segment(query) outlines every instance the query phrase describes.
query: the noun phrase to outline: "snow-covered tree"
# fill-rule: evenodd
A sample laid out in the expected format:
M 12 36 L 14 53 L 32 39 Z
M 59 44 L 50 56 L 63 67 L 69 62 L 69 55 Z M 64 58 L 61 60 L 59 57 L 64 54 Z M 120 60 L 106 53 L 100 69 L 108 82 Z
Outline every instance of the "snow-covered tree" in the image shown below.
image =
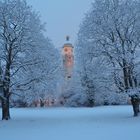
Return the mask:
M 38 15 L 26 2 L 25 0 L 4 0 L 0 2 L 0 58 L 3 75 L 2 76 L 3 90 L 3 94 L 1 95 L 2 107 L 2 119 L 6 119 L 6 120 L 10 119 L 9 104 L 9 100 L 12 94 L 18 95 L 20 93 L 24 93 L 21 91 L 28 91 L 34 88 L 32 85 L 34 82 L 35 91 L 39 87 L 40 81 L 44 81 L 46 76 L 50 75 L 51 71 L 57 70 L 54 68 L 55 64 L 53 64 L 54 60 L 53 61 L 54 56 L 50 56 L 56 54 L 56 51 L 51 43 L 49 39 L 45 38 L 43 34 L 44 30 L 44 24 L 42 24 Z M 53 50 L 52 54 L 50 52 Z M 42 85 L 41 89 L 44 87 Z
M 17 103 L 12 105 L 22 106 L 22 104 L 28 106 L 35 106 L 35 102 L 42 102 L 40 101 L 44 102 L 49 98 L 55 99 L 57 94 L 57 84 L 59 80 L 60 64 L 60 56 L 57 49 L 55 48 L 49 39 L 42 37 L 40 41 L 39 42 L 39 37 L 38 39 L 39 43 L 36 48 L 32 51 L 25 57 L 27 60 L 31 60 L 33 59 L 36 63 L 32 65 L 30 65 L 26 67 L 26 71 L 24 70 L 20 71 L 15 80 L 17 81 L 15 88 L 14 87 L 15 96 L 13 96 L 13 102 Z M 20 96 L 16 96 L 16 95 L 20 93 Z M 39 107 L 41 104 L 39 103 Z M 18 100 L 19 102 L 19 103 L 17 102 Z M 22 79 L 21 77 L 22 74 Z
M 139 55 L 140 35 L 140 19 L 140 5 L 139 1 L 135 0 L 134 1 L 128 0 L 120 1 L 122 0 L 95 0 L 92 5 L 91 10 L 87 13 L 83 22 L 80 27 L 80 30 L 78 34 L 78 42 L 77 49 L 79 54 L 77 54 L 79 62 L 81 65 L 81 70 L 84 74 L 84 67 L 87 67 L 87 71 L 85 75 L 89 74 L 89 77 L 93 80 L 94 86 L 96 90 L 101 90 L 105 92 L 124 92 L 131 88 L 137 88 L 140 82 L 139 75 L 139 58 L 138 53 Z

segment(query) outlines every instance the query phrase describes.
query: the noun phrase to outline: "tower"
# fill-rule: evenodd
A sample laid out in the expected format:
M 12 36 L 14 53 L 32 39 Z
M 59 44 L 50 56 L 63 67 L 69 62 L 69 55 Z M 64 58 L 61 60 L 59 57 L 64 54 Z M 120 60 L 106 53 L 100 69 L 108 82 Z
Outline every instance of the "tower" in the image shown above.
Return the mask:
M 74 48 L 72 44 L 70 43 L 69 42 L 69 36 L 66 37 L 66 42 L 63 46 L 62 50 L 63 60 L 64 75 L 64 76 L 66 79 L 70 79 L 72 77 L 72 73 L 74 64 L 74 60 L 73 49 Z
M 66 43 L 63 45 L 62 50 L 62 70 L 63 68 L 62 74 L 63 72 L 62 76 L 61 87 L 61 91 L 60 91 L 61 93 L 59 98 L 60 104 L 63 104 L 61 105 L 65 104 L 68 98 L 70 92 L 72 88 L 73 78 L 74 61 L 73 46 L 69 41 L 70 38 L 69 37 L 68 35 L 66 38 Z

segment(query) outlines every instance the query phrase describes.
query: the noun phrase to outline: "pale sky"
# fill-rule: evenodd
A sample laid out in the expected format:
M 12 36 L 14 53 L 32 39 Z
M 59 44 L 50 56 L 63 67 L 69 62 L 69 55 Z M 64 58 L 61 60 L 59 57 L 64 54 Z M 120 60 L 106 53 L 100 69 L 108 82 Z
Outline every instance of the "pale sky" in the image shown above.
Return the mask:
M 71 42 L 74 44 L 76 40 L 77 34 L 79 27 L 79 25 L 82 21 L 86 12 L 90 9 L 92 0 L 27 0 L 28 3 L 34 7 L 32 8 L 40 12 L 41 17 L 42 21 L 48 23 L 46 24 L 47 34 L 53 42 L 56 47 L 62 47 L 62 46 L 65 42 L 65 36 L 68 35 L 71 37 Z

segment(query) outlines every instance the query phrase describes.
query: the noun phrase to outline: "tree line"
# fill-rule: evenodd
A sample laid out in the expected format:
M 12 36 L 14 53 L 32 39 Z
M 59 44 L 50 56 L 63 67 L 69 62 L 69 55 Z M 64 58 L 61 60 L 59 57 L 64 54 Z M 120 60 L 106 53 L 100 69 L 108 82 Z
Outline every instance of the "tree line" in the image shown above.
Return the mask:
M 27 103 L 31 102 L 37 98 L 41 98 L 45 96 L 45 93 L 50 92 L 51 95 L 56 86 L 54 81 L 57 79 L 56 72 L 58 68 L 59 54 L 57 50 L 54 46 L 49 38 L 45 36 L 45 24 L 41 22 L 39 14 L 30 7 L 25 0 L 2 0 L 0 3 L 0 86 L 1 88 L 0 97 L 2 109 L 2 120 L 6 120 L 10 119 L 10 100 L 13 99 L 19 100 Z
M 132 102 L 134 95 L 136 100 L 137 104 L 139 104 L 140 96 L 140 2 L 137 0 L 95 0 L 92 4 L 91 9 L 87 13 L 80 26 L 80 30 L 79 30 L 76 50 L 76 54 L 78 63 L 78 72 L 80 76 L 82 88 L 85 90 L 91 106 L 95 104 L 127 104 L 128 95 Z
M 56 99 L 58 100 L 58 104 L 62 102 L 64 106 L 88 106 L 92 107 L 96 105 L 109 105 L 128 104 L 128 99 L 129 97 L 133 106 L 134 114 L 136 117 L 139 113 L 140 93 L 140 55 L 140 2 L 137 0 L 95 0 L 92 4 L 90 9 L 86 14 L 80 27 L 74 53 L 74 68 L 72 77 L 68 84 L 68 87 L 65 86 L 65 92 L 62 93 L 62 86 L 64 83 L 62 58 L 58 51 L 54 46 L 50 39 L 43 34 L 46 34 L 45 24 L 41 22 L 39 14 L 35 11 L 27 4 L 26 0 L 2 0 L 0 3 L 0 98 L 2 109 L 2 119 L 6 120 L 10 119 L 10 107 L 14 102 L 19 104 L 16 106 L 32 106 L 33 103 L 37 104 L 39 98 L 40 106 L 44 106 L 44 98 L 49 98 L 53 99 L 52 102 Z

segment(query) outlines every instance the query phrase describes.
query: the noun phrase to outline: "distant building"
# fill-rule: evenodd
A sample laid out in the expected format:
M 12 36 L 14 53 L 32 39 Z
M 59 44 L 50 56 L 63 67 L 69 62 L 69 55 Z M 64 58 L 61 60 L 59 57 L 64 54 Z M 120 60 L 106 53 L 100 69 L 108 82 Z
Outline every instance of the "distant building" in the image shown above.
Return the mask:
M 61 92 L 60 90 L 60 95 L 58 100 L 58 104 L 63 106 L 64 105 L 68 104 L 66 103 L 69 97 L 69 94 L 71 97 L 71 94 L 68 93 L 71 91 L 72 87 L 72 85 L 74 77 L 73 78 L 74 72 L 74 48 L 72 44 L 71 44 L 69 40 L 69 36 L 67 36 L 66 39 L 66 43 L 63 45 L 62 50 L 62 70 L 63 68 L 62 74 L 61 89 L 60 87 Z
M 72 44 L 70 43 L 69 42 L 69 36 L 67 36 L 66 39 L 67 42 L 64 44 L 62 49 L 63 61 L 64 75 L 66 79 L 70 79 L 72 77 L 72 73 L 74 64 L 74 60 L 73 49 L 74 48 Z

